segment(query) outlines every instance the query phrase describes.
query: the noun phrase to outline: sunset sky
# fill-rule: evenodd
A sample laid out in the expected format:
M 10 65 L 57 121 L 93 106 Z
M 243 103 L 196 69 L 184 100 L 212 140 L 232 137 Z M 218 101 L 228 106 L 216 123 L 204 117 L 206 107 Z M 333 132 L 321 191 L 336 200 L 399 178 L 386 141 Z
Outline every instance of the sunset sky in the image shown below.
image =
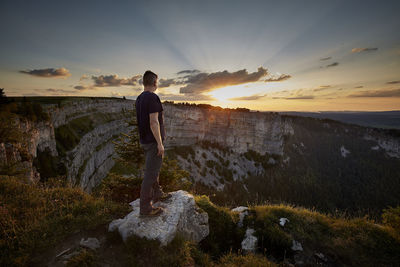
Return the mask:
M 7 96 L 65 95 L 78 96 L 124 96 L 133 99 L 142 91 L 141 76 L 147 70 L 151 70 L 159 75 L 159 88 L 156 92 L 162 100 L 172 100 L 179 102 L 207 103 L 224 107 L 244 107 L 256 110 L 289 111 L 400 110 L 400 1 L 353 1 L 349 0 L 287 1 L 190 1 L 35 1 L 1 0 L 0 5 L 0 27 L 2 34 L 0 45 L 0 88 L 4 88 Z

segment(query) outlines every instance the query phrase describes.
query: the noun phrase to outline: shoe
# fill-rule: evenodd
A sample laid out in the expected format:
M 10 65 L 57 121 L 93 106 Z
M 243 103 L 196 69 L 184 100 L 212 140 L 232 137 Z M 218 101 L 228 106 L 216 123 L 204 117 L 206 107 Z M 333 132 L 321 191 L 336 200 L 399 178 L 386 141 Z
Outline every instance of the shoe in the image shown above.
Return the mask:
M 153 203 L 155 203 L 159 201 L 164 201 L 172 197 L 172 194 L 168 193 L 164 193 L 159 197 L 154 199 Z
M 155 208 L 154 208 L 148 213 L 142 214 L 144 213 L 140 213 L 140 217 L 151 217 L 160 215 L 163 211 L 163 209 L 159 207 Z

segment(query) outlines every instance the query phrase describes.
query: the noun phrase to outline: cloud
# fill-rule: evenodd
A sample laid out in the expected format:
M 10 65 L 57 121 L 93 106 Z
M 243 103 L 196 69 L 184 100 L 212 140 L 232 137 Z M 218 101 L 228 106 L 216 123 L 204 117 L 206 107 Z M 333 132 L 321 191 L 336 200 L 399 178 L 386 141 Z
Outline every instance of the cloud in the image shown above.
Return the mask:
M 353 88 L 363 88 L 365 86 L 360 85 L 362 86 L 356 86 Z
M 190 74 L 199 73 L 200 71 L 195 69 L 193 70 L 184 70 L 177 73 L 177 75 L 184 74 Z
M 221 72 L 207 73 L 200 73 L 189 76 L 185 82 L 185 86 L 180 88 L 180 93 L 186 94 L 190 94 L 206 92 L 212 91 L 214 89 L 232 85 L 244 84 L 245 83 L 255 82 L 259 80 L 268 74 L 267 70 L 262 67 L 259 67 L 257 72 L 248 73 L 246 69 L 241 70 L 231 73 L 226 70 Z
M 78 85 L 73 87 L 75 88 L 73 89 L 80 90 L 94 89 L 96 89 L 92 86 Z
M 92 86 L 99 87 L 113 87 L 124 86 L 129 85 L 134 86 L 138 84 L 138 80 L 141 76 L 142 75 L 138 75 L 131 77 L 133 78 L 119 78 L 119 76 L 115 74 L 113 75 L 108 75 L 92 76 L 92 80 L 94 81 L 94 85 Z
M 316 88 L 311 91 L 317 92 L 318 91 L 322 91 L 328 89 L 329 89 L 333 86 L 329 85 L 322 85 L 318 88 Z
M 50 89 L 45 89 L 45 91 L 53 93 L 66 93 L 64 94 L 76 93 L 76 91 L 74 90 L 70 90 L 58 89 L 48 88 Z
M 400 97 L 400 88 L 398 89 L 394 89 L 380 90 L 368 91 L 364 91 L 358 92 L 354 94 L 348 95 L 348 97 Z
M 375 51 L 379 49 L 377 48 L 354 48 L 350 51 L 353 53 L 368 52 Z
M 89 76 L 85 74 L 84 74 L 80 77 L 80 81 L 84 80 L 89 78 Z
M 158 85 L 159 88 L 163 88 L 168 87 L 171 85 L 174 85 L 175 84 L 175 80 L 173 79 L 160 79 Z
M 339 65 L 339 63 L 337 62 L 335 62 L 326 66 L 328 68 L 329 67 L 333 67 Z
M 273 97 L 273 99 L 284 99 L 289 100 L 304 99 L 314 99 L 315 97 L 311 95 L 306 95 L 302 96 L 288 97 Z
M 161 99 L 161 100 L 180 101 L 210 101 L 217 100 L 211 96 L 202 94 L 184 94 L 186 95 L 180 94 L 174 94 L 162 93 L 158 93 L 158 94 Z
M 28 70 L 22 71 L 24 70 L 19 71 L 20 73 L 27 74 L 40 77 L 52 78 L 67 77 L 71 75 L 67 69 L 65 68 L 60 68 L 56 69 L 52 68 L 48 68 L 46 69 L 38 69 Z
M 246 96 L 240 97 L 230 98 L 227 100 L 234 101 L 246 101 L 257 100 L 266 96 L 267 96 L 266 94 L 264 95 L 256 95 Z
M 326 58 L 321 58 L 320 61 L 323 61 L 331 59 L 333 57 L 324 57 Z
M 280 76 L 276 78 L 272 77 L 263 81 L 268 82 L 282 81 L 286 80 L 292 77 L 290 76 L 292 75 L 283 74 L 281 75 Z
M 400 80 L 396 80 L 398 81 L 392 81 L 385 83 L 388 84 L 396 84 L 400 83 Z

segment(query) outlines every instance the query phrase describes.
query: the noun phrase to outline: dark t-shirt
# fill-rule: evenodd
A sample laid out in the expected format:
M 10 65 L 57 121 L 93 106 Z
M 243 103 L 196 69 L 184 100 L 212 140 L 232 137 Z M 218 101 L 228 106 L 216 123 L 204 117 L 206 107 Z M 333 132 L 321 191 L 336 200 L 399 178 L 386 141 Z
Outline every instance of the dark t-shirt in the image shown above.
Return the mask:
M 135 103 L 136 109 L 136 113 L 139 130 L 140 139 L 140 143 L 144 144 L 151 143 L 156 143 L 156 140 L 151 130 L 150 125 L 150 118 L 149 114 L 151 113 L 158 112 L 158 119 L 160 126 L 160 130 L 162 141 L 164 141 L 165 137 L 165 133 L 163 117 L 163 109 L 162 104 L 158 95 L 152 92 L 147 91 L 143 91 L 137 98 Z

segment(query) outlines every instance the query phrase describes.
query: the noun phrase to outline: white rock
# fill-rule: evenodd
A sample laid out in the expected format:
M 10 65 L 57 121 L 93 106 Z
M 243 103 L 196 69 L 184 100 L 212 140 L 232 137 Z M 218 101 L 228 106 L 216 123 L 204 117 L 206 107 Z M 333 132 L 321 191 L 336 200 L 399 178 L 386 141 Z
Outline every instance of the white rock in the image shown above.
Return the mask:
M 257 237 L 256 237 L 252 234 L 256 231 L 254 229 L 248 228 L 246 231 L 246 235 L 242 242 L 241 241 L 242 250 L 246 252 L 255 252 L 257 243 Z
M 293 240 L 291 249 L 294 251 L 303 251 L 303 249 L 301 243 L 297 241 Z
M 140 198 L 130 203 L 133 209 L 125 218 L 112 221 L 109 226 L 109 231 L 113 231 L 117 229 L 125 242 L 129 236 L 134 235 L 151 239 L 155 239 L 159 240 L 162 246 L 168 244 L 175 236 L 177 232 L 181 233 L 185 238 L 198 242 L 205 238 L 209 233 L 208 218 L 208 214 L 202 211 L 196 206 L 195 201 L 192 195 L 182 190 L 171 193 L 172 197 L 168 200 L 164 202 L 158 202 L 153 206 L 165 208 L 160 215 L 153 217 L 139 217 L 140 207 Z
M 287 221 L 288 223 L 289 221 L 289 219 L 285 218 L 280 218 L 280 225 L 283 227 Z
M 340 149 L 341 153 L 341 154 L 344 158 L 348 157 L 346 156 L 351 152 L 348 150 L 342 145 Z
M 237 207 L 231 210 L 233 212 L 238 212 L 239 214 L 239 219 L 238 226 L 241 227 L 243 226 L 243 220 L 246 215 L 248 215 L 248 207 L 240 206 L 238 207 Z
M 379 150 L 380 147 L 378 145 L 376 146 L 371 147 L 372 150 Z
M 86 240 L 85 241 L 83 237 L 80 242 L 80 246 L 85 247 L 90 249 L 95 250 L 100 247 L 100 243 L 98 239 L 96 238 L 89 238 Z

